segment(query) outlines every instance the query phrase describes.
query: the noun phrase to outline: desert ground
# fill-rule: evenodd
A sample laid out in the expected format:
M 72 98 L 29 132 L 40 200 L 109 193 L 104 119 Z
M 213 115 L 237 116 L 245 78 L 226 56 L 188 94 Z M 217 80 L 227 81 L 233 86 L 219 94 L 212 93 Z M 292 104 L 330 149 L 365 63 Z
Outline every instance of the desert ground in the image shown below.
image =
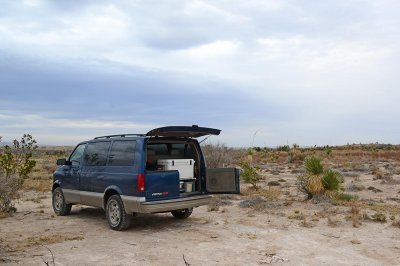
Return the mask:
M 55 168 L 54 159 L 65 155 L 67 151 L 56 154 L 47 151 L 37 155 L 38 168 L 24 185 L 24 189 L 16 203 L 17 213 L 0 219 L 0 264 L 11 265 L 269 265 L 400 265 L 400 149 L 366 149 L 357 146 L 329 150 L 285 151 L 257 149 L 251 152 L 233 156 L 232 164 L 237 164 L 240 156 L 250 157 L 262 177 L 258 190 L 243 181 L 240 195 L 216 195 L 209 205 L 196 208 L 187 220 L 176 220 L 168 213 L 136 216 L 127 232 L 117 232 L 109 229 L 103 210 L 85 206 L 74 205 L 70 216 L 61 217 L 54 215 L 51 205 L 50 181 L 51 173 Z M 343 192 L 344 197 L 337 199 L 306 200 L 305 195 L 297 187 L 297 177 L 304 174 L 303 157 L 313 153 L 323 158 L 324 164 L 342 173 L 344 177 Z

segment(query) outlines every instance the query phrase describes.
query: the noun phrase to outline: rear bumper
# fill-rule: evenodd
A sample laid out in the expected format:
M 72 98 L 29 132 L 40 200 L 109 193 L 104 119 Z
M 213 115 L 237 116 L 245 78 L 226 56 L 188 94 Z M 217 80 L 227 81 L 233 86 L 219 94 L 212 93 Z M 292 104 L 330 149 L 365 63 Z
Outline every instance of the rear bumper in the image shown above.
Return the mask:
M 193 196 L 180 198 L 177 199 L 165 200 L 146 202 L 144 197 L 121 196 L 124 204 L 125 210 L 128 213 L 150 213 L 163 212 L 182 209 L 196 207 L 208 204 L 212 196 L 210 195 L 201 195 L 197 196 Z

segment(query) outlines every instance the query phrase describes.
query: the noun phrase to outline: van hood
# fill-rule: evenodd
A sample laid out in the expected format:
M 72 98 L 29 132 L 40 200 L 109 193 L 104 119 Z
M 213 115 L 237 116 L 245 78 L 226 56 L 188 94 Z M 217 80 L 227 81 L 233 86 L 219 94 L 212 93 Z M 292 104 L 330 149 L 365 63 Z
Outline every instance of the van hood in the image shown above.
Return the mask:
M 157 128 L 150 131 L 145 135 L 149 136 L 153 136 L 172 137 L 186 137 L 195 138 L 204 136 L 209 135 L 219 135 L 221 131 L 221 130 L 217 129 L 202 127 L 200 127 L 196 125 L 191 125 L 193 126 L 170 126 Z

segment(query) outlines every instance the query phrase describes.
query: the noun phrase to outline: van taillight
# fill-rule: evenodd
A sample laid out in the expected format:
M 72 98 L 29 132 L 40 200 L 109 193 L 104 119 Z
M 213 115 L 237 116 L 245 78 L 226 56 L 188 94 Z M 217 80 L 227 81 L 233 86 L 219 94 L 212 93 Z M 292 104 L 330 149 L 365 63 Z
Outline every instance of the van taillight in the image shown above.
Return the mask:
M 140 192 L 144 192 L 145 190 L 145 175 L 143 174 L 139 174 L 137 178 L 137 190 Z

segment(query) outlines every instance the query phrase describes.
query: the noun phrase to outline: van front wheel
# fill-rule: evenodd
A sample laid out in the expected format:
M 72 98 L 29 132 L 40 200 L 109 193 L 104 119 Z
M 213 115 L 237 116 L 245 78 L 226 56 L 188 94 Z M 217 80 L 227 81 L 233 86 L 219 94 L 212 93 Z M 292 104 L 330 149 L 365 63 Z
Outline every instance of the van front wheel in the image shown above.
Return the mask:
M 106 214 L 107 220 L 111 229 L 119 231 L 126 230 L 130 225 L 131 220 L 131 216 L 125 212 L 124 206 L 122 200 L 119 195 L 112 195 L 108 200 L 106 206 Z
M 180 219 L 185 219 L 189 217 L 192 213 L 193 212 L 193 208 L 186 208 L 188 209 L 177 210 L 171 211 L 171 213 L 175 218 Z
M 64 195 L 61 188 L 59 187 L 58 187 L 53 191 L 52 196 L 52 203 L 53 209 L 56 214 L 57 215 L 62 216 L 69 215 L 71 211 L 72 204 L 67 204 L 65 200 Z

